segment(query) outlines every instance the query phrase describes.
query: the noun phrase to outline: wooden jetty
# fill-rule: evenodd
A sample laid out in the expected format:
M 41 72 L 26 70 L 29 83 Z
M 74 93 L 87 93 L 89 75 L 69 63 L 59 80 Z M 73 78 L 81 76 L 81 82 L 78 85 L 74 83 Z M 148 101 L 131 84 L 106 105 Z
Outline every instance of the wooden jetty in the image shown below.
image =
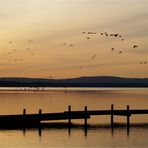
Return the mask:
M 109 115 L 111 118 L 111 126 L 113 129 L 114 125 L 114 116 L 126 116 L 127 118 L 127 126 L 129 129 L 130 125 L 130 116 L 133 115 L 139 114 L 140 115 L 144 114 L 148 114 L 148 109 L 130 109 L 128 104 L 127 107 L 127 108 L 123 110 L 114 110 L 114 106 L 112 103 L 111 108 L 112 109 L 106 110 L 88 110 L 87 106 L 85 106 L 83 111 L 72 111 L 71 106 L 68 106 L 68 110 L 63 112 L 53 113 L 42 113 L 42 112 L 41 108 L 37 114 L 26 114 L 26 109 L 23 110 L 23 114 L 11 115 L 0 115 L 0 128 L 8 128 L 31 127 L 38 127 L 42 124 L 42 120 L 43 121 L 51 122 L 50 121 L 66 120 L 68 121 L 68 125 L 71 125 L 71 120 L 78 119 L 83 119 L 84 121 L 84 126 L 87 127 L 87 120 L 93 116 L 99 116 L 104 115 L 102 116 Z

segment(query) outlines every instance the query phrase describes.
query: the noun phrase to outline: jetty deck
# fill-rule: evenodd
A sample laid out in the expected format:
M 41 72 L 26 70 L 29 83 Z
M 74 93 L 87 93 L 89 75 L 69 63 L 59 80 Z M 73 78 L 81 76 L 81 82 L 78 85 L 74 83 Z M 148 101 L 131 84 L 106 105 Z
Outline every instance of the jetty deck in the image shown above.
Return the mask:
M 36 114 L 26 114 L 26 109 L 23 110 L 23 114 L 9 115 L 0 115 L 0 128 L 6 127 L 10 128 L 11 127 L 31 127 L 40 126 L 42 123 L 42 121 L 50 122 L 51 121 L 66 120 L 68 121 L 68 125 L 71 125 L 71 120 L 78 119 L 83 119 L 84 121 L 84 126 L 87 127 L 87 119 L 91 118 L 91 116 L 105 116 L 109 115 L 111 118 L 111 127 L 115 126 L 114 125 L 114 116 L 126 116 L 127 118 L 127 127 L 131 126 L 130 125 L 130 116 L 135 115 L 141 115 L 148 114 L 148 109 L 131 109 L 131 111 L 128 104 L 127 107 L 127 108 L 123 110 L 114 110 L 114 105 L 111 105 L 111 109 L 107 110 L 88 110 L 86 105 L 83 111 L 72 111 L 71 106 L 68 106 L 68 110 L 63 112 L 53 113 L 42 113 L 42 110 L 38 110 L 40 111 Z

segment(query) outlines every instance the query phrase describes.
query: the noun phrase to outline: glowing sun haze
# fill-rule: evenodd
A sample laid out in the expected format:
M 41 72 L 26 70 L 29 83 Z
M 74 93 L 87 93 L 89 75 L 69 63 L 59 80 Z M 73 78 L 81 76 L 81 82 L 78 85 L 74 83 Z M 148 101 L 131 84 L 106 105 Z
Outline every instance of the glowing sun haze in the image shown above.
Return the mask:
M 148 26 L 148 1 L 146 0 L 0 0 L 0 77 L 41 77 L 46 78 L 51 76 L 54 78 L 66 78 L 84 76 L 95 76 L 110 75 L 128 77 L 148 77 Z M 109 35 L 115 33 L 119 34 L 117 38 Z M 133 48 L 134 44 L 139 47 Z M 88 32 L 93 32 L 93 34 L 88 34 Z M 119 37 L 120 34 L 123 37 Z M 108 35 L 107 37 L 105 31 Z

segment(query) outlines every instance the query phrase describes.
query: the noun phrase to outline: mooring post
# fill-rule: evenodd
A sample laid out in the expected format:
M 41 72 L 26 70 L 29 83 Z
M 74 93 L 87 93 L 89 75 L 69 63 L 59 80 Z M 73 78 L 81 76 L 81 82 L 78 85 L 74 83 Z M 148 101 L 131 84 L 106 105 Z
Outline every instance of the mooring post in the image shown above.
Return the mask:
M 113 129 L 114 125 L 114 106 L 115 105 L 111 104 L 111 126 Z
M 128 130 L 130 126 L 130 116 L 129 105 L 127 105 L 127 126 Z
M 43 110 L 39 109 L 39 123 L 41 121 L 41 117 L 42 111 Z
M 26 115 L 26 109 L 23 109 L 23 115 Z
M 42 110 L 40 108 L 39 110 L 39 115 L 43 114 L 42 113 Z
M 68 124 L 70 127 L 71 123 L 71 105 L 69 105 L 68 108 Z
M 87 127 L 87 106 L 85 106 L 84 111 L 84 126 Z

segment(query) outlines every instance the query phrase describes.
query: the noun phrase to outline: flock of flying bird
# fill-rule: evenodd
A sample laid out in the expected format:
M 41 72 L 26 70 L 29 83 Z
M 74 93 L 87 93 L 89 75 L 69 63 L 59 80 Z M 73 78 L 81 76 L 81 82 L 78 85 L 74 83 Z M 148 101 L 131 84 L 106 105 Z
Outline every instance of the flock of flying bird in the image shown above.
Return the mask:
M 125 37 L 124 39 L 123 36 L 121 34 L 115 33 L 101 32 L 102 33 L 94 32 L 83 32 L 81 33 L 86 36 L 84 37 L 88 40 L 90 40 L 92 37 L 92 35 L 98 35 L 98 34 L 102 36 L 104 36 L 108 38 L 108 37 L 117 38 L 121 40 L 121 41 L 125 41 Z M 112 53 L 113 52 L 120 54 L 123 54 L 123 51 L 122 50 L 118 50 L 113 47 L 110 49 Z M 27 48 L 23 51 L 25 51 L 32 55 L 34 55 L 36 54 L 32 52 L 30 47 Z M 6 53 L 9 55 L 19 52 L 18 51 L 18 49 L 14 48 L 16 49 L 14 49 L 9 52 Z M 68 43 L 64 42 L 63 45 L 66 46 L 73 47 L 74 45 L 74 43 Z M 23 61 L 25 59 L 21 58 L 16 58 L 12 60 L 15 62 Z M 97 54 L 94 54 L 93 56 L 92 54 L 90 58 L 91 60 L 96 58 L 97 56 Z M 140 61 L 139 64 L 148 64 L 148 61 Z M 139 46 L 135 44 L 136 45 L 131 46 L 131 48 L 135 48 L 134 49 L 139 47 Z M 32 40 L 28 40 L 28 41 L 25 42 L 29 44 L 32 43 Z M 9 44 L 13 44 L 13 42 L 11 41 L 9 41 Z M 81 68 L 83 68 L 83 66 L 78 67 Z
M 20 50 L 16 48 L 14 49 L 13 49 L 10 51 L 4 54 L 10 55 L 15 54 L 20 52 Z M 20 61 L 24 61 L 24 59 L 22 58 L 12 58 L 14 59 L 9 59 L 9 61 L 20 62 Z M 35 53 L 31 51 L 31 48 L 27 47 L 29 48 L 24 49 L 24 51 L 29 53 L 31 55 L 35 55 Z M 32 43 L 32 40 L 29 40 L 25 43 L 29 44 Z M 13 42 L 11 41 L 9 41 L 9 44 L 13 44 Z
M 119 38 L 121 41 L 125 41 L 125 37 L 124 39 L 123 36 L 121 34 L 115 33 L 114 33 L 103 32 L 99 33 L 99 35 L 107 37 Z M 84 32 L 86 31 L 82 32 L 83 35 L 87 35 L 85 36 L 87 40 L 90 40 L 92 38 L 91 35 L 98 35 L 98 32 Z M 122 50 L 118 50 L 113 47 L 111 48 L 111 52 L 117 52 L 119 54 L 123 54 L 123 51 Z M 140 61 L 139 64 L 148 64 L 148 61 Z M 90 59 L 92 59 L 96 58 L 97 54 L 95 54 L 91 56 Z M 74 44 L 68 44 L 64 42 L 64 45 L 70 46 L 74 46 Z M 135 48 L 134 49 L 139 47 L 139 46 L 135 44 L 136 45 L 131 46 L 131 48 Z M 83 68 L 81 65 L 80 68 Z

